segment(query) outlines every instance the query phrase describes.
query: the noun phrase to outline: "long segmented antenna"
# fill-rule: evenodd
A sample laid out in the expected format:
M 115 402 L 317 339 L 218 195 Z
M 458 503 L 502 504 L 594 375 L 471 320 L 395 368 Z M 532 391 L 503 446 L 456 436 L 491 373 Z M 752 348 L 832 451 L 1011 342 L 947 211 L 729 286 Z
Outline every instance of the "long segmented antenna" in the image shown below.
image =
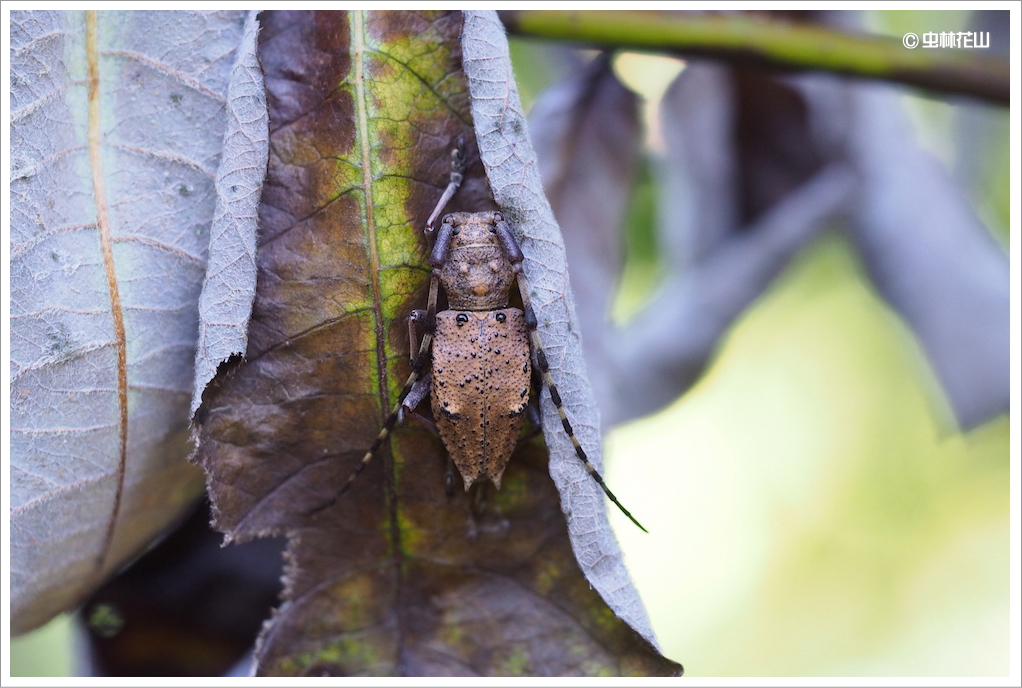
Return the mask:
M 458 137 L 456 146 L 452 153 L 450 181 L 434 209 L 427 220 L 425 229 L 427 233 L 432 233 L 434 223 L 443 211 L 447 204 L 457 191 L 463 181 L 465 165 L 465 147 L 466 143 L 464 137 Z
M 548 390 L 560 418 L 563 428 L 573 445 L 576 455 L 583 464 L 591 477 L 596 481 L 606 495 L 626 517 L 644 532 L 648 533 L 647 529 L 625 508 L 605 483 L 600 473 L 588 458 L 573 430 L 556 385 L 549 370 L 548 362 L 539 336 L 537 319 L 531 303 L 522 267 L 524 257 L 507 223 L 502 217 L 495 222 L 497 235 L 504 249 L 507 258 L 512 265 L 521 295 L 524 309 L 526 326 L 529 332 L 530 342 L 543 383 Z

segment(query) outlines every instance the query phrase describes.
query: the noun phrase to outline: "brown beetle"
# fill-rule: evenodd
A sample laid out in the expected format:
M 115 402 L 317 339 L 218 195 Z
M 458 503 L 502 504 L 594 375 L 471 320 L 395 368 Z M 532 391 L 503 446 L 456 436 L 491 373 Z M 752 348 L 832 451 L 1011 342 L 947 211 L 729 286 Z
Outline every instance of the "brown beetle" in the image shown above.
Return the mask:
M 427 309 L 414 311 L 410 319 L 412 347 L 415 351 L 415 323 L 422 323 L 425 329 L 412 364 L 412 371 L 380 433 L 331 504 L 348 489 L 385 440 L 404 410 L 413 411 L 426 396 L 430 396 L 436 428 L 467 489 L 478 479 L 490 479 L 499 489 L 504 470 L 518 442 L 529 400 L 533 364 L 541 376 L 579 459 L 609 498 L 639 528 L 646 531 L 611 492 L 577 440 L 548 367 L 522 269 L 523 255 L 502 212 L 445 214 L 436 235 L 429 261 L 432 268 Z M 426 224 L 426 234 L 433 234 L 433 223 L 462 182 L 462 142 L 454 152 L 453 170 L 448 186 Z M 517 281 L 524 310 L 508 307 L 511 287 Z M 441 283 L 448 298 L 448 309 L 437 312 L 438 288 Z

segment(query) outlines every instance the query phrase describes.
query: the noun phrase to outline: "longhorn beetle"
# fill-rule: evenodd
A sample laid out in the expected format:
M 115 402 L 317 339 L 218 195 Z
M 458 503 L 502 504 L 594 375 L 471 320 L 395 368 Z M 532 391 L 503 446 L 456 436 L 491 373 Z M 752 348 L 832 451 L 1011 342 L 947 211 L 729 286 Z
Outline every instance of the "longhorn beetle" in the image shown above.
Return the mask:
M 317 512 L 333 503 L 349 488 L 387 438 L 404 409 L 412 412 L 428 394 L 438 432 L 467 489 L 478 479 L 490 479 L 499 490 L 503 472 L 515 448 L 529 400 L 533 364 L 539 372 L 580 461 L 609 498 L 638 528 L 647 531 L 614 496 L 576 438 L 548 366 L 523 272 L 523 254 L 502 212 L 452 213 L 443 216 L 439 231 L 432 226 L 462 182 L 464 169 L 464 141 L 460 139 L 453 153 L 451 179 L 426 224 L 426 234 L 436 234 L 429 260 L 432 269 L 426 311 L 414 311 L 410 318 L 411 347 L 415 351 L 414 322 L 421 321 L 425 329 L 413 360 L 411 373 L 375 441 L 334 498 Z M 517 282 L 524 310 L 507 306 L 512 282 Z M 448 298 L 449 309 L 437 312 L 438 289 L 441 283 Z

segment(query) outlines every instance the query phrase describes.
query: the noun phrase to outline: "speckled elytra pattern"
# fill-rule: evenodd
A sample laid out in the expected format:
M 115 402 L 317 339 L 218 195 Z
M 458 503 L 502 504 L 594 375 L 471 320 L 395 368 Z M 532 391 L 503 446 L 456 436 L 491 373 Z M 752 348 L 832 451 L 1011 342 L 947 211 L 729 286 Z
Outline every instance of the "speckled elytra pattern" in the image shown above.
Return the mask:
M 490 311 L 444 311 L 437 313 L 432 362 L 432 410 L 439 433 L 467 488 L 479 478 L 489 479 L 499 488 L 504 470 L 516 446 L 529 396 L 531 370 L 528 333 L 523 312 L 514 307 Z

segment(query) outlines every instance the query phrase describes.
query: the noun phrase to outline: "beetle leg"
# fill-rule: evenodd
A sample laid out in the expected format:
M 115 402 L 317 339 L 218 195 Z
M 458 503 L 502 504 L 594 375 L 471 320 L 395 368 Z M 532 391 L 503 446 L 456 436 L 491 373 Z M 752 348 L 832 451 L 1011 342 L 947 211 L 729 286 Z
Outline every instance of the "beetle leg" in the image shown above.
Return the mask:
M 413 362 L 420 344 L 419 327 L 418 323 L 425 323 L 427 316 L 427 311 L 422 309 L 413 309 L 409 315 L 408 320 L 409 346 L 409 351 L 410 357 Z
M 523 254 L 508 225 L 500 213 L 495 213 L 495 222 L 496 232 L 508 260 L 512 265 L 522 299 L 526 325 L 529 332 L 530 342 L 535 361 L 535 367 L 539 372 L 544 385 L 549 391 L 565 432 L 571 441 L 576 454 L 589 473 L 602 489 L 606 495 L 620 510 L 630 520 L 644 532 L 648 532 L 620 502 L 607 486 L 597 469 L 589 460 L 575 435 L 556 385 L 550 373 L 547 359 L 539 336 L 537 319 L 533 310 L 522 266 L 523 262 Z
M 417 415 L 414 411 L 425 398 L 429 396 L 431 389 L 431 371 L 426 370 L 423 374 L 413 385 L 402 405 L 399 413 L 402 415 Z M 403 423 L 403 419 L 399 419 L 399 423 Z
M 526 408 L 526 416 L 530 423 L 528 430 L 516 440 L 516 444 L 515 451 L 531 442 L 537 436 L 542 433 L 542 424 L 538 404 L 538 394 L 537 397 L 530 400 Z M 536 386 L 537 390 L 541 388 Z
M 405 414 L 410 414 L 431 392 L 431 371 L 426 369 L 410 390 L 399 412 L 398 424 L 403 426 Z M 428 316 L 428 310 L 414 309 L 408 316 L 409 346 L 410 358 L 414 364 L 420 346 L 420 324 L 425 323 Z M 435 425 L 432 431 L 436 432 Z M 419 419 L 426 420 L 420 416 Z
M 308 512 L 307 515 L 315 514 L 328 508 L 338 501 L 343 494 L 347 491 L 361 473 L 371 461 L 376 452 L 389 435 L 398 419 L 405 401 L 421 377 L 423 368 L 429 357 L 428 347 L 432 337 L 428 334 L 423 339 L 423 344 L 420 348 L 419 354 L 412 366 L 412 370 L 395 405 L 389 414 L 374 442 L 344 484 L 328 502 Z
M 541 431 L 542 429 L 542 420 L 538 402 L 538 391 L 541 390 L 541 381 L 537 380 L 534 384 L 534 388 L 537 392 L 536 398 L 531 399 L 526 409 L 526 416 L 530 423 L 536 430 Z
M 431 276 L 426 314 L 424 322 L 425 330 L 418 347 L 418 351 L 413 360 L 411 372 L 396 403 L 387 417 L 379 433 L 371 446 L 344 484 L 330 501 L 307 514 L 313 514 L 332 506 L 347 490 L 371 461 L 376 452 L 389 435 L 397 421 L 403 405 L 418 380 L 423 377 L 429 362 L 435 324 L 439 285 L 440 269 L 446 260 L 446 253 L 449 248 L 453 227 L 450 223 L 445 222 L 439 230 L 430 259 L 433 268 Z
M 534 352 L 531 356 L 532 367 L 531 374 L 530 394 L 525 410 L 526 417 L 529 422 L 528 430 L 517 439 L 515 451 L 529 443 L 542 432 L 542 419 L 539 406 L 539 396 L 542 389 L 542 380 L 539 373 L 539 369 Z
M 470 497 L 470 511 L 477 522 L 485 513 L 488 502 L 487 488 L 488 486 L 484 481 L 471 486 L 474 488 L 471 492 Z

